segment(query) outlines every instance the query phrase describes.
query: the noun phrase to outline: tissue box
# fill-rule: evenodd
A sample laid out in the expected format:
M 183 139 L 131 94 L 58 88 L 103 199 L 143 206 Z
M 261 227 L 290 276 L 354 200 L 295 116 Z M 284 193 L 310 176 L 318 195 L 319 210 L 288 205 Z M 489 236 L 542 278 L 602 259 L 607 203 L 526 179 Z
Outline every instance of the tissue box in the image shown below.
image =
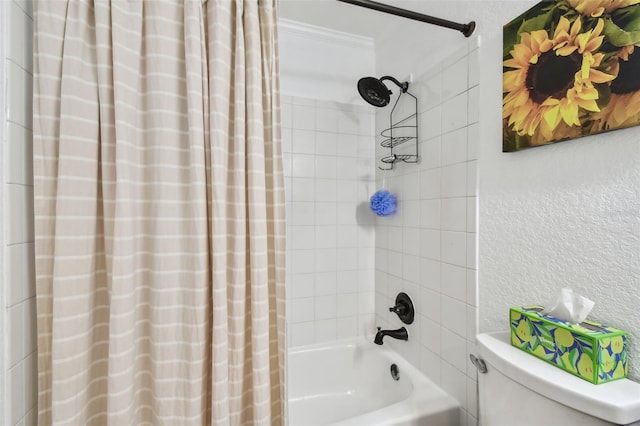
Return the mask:
M 589 382 L 599 384 L 627 377 L 628 371 L 627 353 L 628 337 L 627 332 L 587 320 L 579 324 L 567 322 L 542 313 L 545 309 L 540 306 L 511 307 L 510 316 L 511 344 L 516 347 Z

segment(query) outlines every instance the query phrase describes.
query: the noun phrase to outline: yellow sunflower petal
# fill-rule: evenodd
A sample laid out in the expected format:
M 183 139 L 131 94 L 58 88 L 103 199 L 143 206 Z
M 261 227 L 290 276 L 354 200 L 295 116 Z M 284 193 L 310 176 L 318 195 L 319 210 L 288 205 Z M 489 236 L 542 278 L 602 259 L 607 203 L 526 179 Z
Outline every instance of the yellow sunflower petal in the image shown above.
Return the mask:
M 578 47 L 573 45 L 567 45 L 564 47 L 560 48 L 556 50 L 557 54 L 561 56 L 568 56 L 570 55 L 578 49 Z
M 551 108 L 546 111 L 543 116 L 545 121 L 551 129 L 555 129 L 560 122 L 561 121 L 561 117 L 559 113 L 560 109 L 558 105 L 556 106 Z
M 588 77 L 591 82 L 596 83 L 605 83 L 613 80 L 616 76 L 608 74 L 605 73 L 595 69 L 591 68 L 589 71 L 589 75 Z
M 592 112 L 599 112 L 600 110 L 595 100 L 585 99 L 577 99 L 577 104 L 582 108 Z
M 579 125 L 578 114 L 578 105 L 574 103 L 569 104 L 562 105 L 559 109 L 562 118 L 565 123 L 569 125 Z
M 556 38 L 557 40 L 560 35 L 567 34 L 567 37 L 570 29 L 570 21 L 566 18 L 563 16 L 561 16 L 555 31 L 554 34 L 554 41 Z

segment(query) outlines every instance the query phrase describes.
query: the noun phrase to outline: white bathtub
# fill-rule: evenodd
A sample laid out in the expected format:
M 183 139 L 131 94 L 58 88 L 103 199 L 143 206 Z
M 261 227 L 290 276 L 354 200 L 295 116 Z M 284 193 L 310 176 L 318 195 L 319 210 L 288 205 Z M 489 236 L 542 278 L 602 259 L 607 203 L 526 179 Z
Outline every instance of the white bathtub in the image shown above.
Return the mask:
M 384 346 L 379 346 L 363 339 L 336 342 L 329 345 L 317 345 L 291 349 L 288 354 L 288 426 L 316 426 L 323 425 L 346 426 L 405 425 L 458 426 L 460 422 L 460 410 L 457 402 L 394 351 Z M 399 371 L 399 380 L 393 380 L 390 370 L 392 364 L 396 364 Z

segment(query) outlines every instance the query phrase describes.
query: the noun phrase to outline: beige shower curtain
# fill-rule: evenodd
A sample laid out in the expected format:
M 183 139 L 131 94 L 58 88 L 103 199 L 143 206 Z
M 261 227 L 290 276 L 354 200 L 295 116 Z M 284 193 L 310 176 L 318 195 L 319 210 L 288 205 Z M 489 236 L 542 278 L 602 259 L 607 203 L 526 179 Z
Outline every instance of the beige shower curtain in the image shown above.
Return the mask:
M 284 308 L 284 196 L 280 144 L 276 19 L 275 0 L 119 0 L 43 0 L 35 2 L 34 147 L 39 398 L 39 425 L 277 425 L 283 420 Z

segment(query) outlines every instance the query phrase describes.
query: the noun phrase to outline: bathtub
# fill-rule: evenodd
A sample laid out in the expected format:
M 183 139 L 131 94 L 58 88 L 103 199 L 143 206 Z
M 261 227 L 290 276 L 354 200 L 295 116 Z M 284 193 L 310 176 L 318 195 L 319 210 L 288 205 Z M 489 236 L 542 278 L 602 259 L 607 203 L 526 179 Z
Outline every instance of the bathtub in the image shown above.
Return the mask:
M 357 339 L 291 349 L 288 354 L 288 426 L 315 426 L 324 425 L 343 426 L 410 425 L 455 426 L 460 425 L 460 407 L 456 401 L 394 351 L 384 346 L 379 346 L 363 339 Z M 392 363 L 397 366 L 399 380 L 394 380 L 391 373 Z

